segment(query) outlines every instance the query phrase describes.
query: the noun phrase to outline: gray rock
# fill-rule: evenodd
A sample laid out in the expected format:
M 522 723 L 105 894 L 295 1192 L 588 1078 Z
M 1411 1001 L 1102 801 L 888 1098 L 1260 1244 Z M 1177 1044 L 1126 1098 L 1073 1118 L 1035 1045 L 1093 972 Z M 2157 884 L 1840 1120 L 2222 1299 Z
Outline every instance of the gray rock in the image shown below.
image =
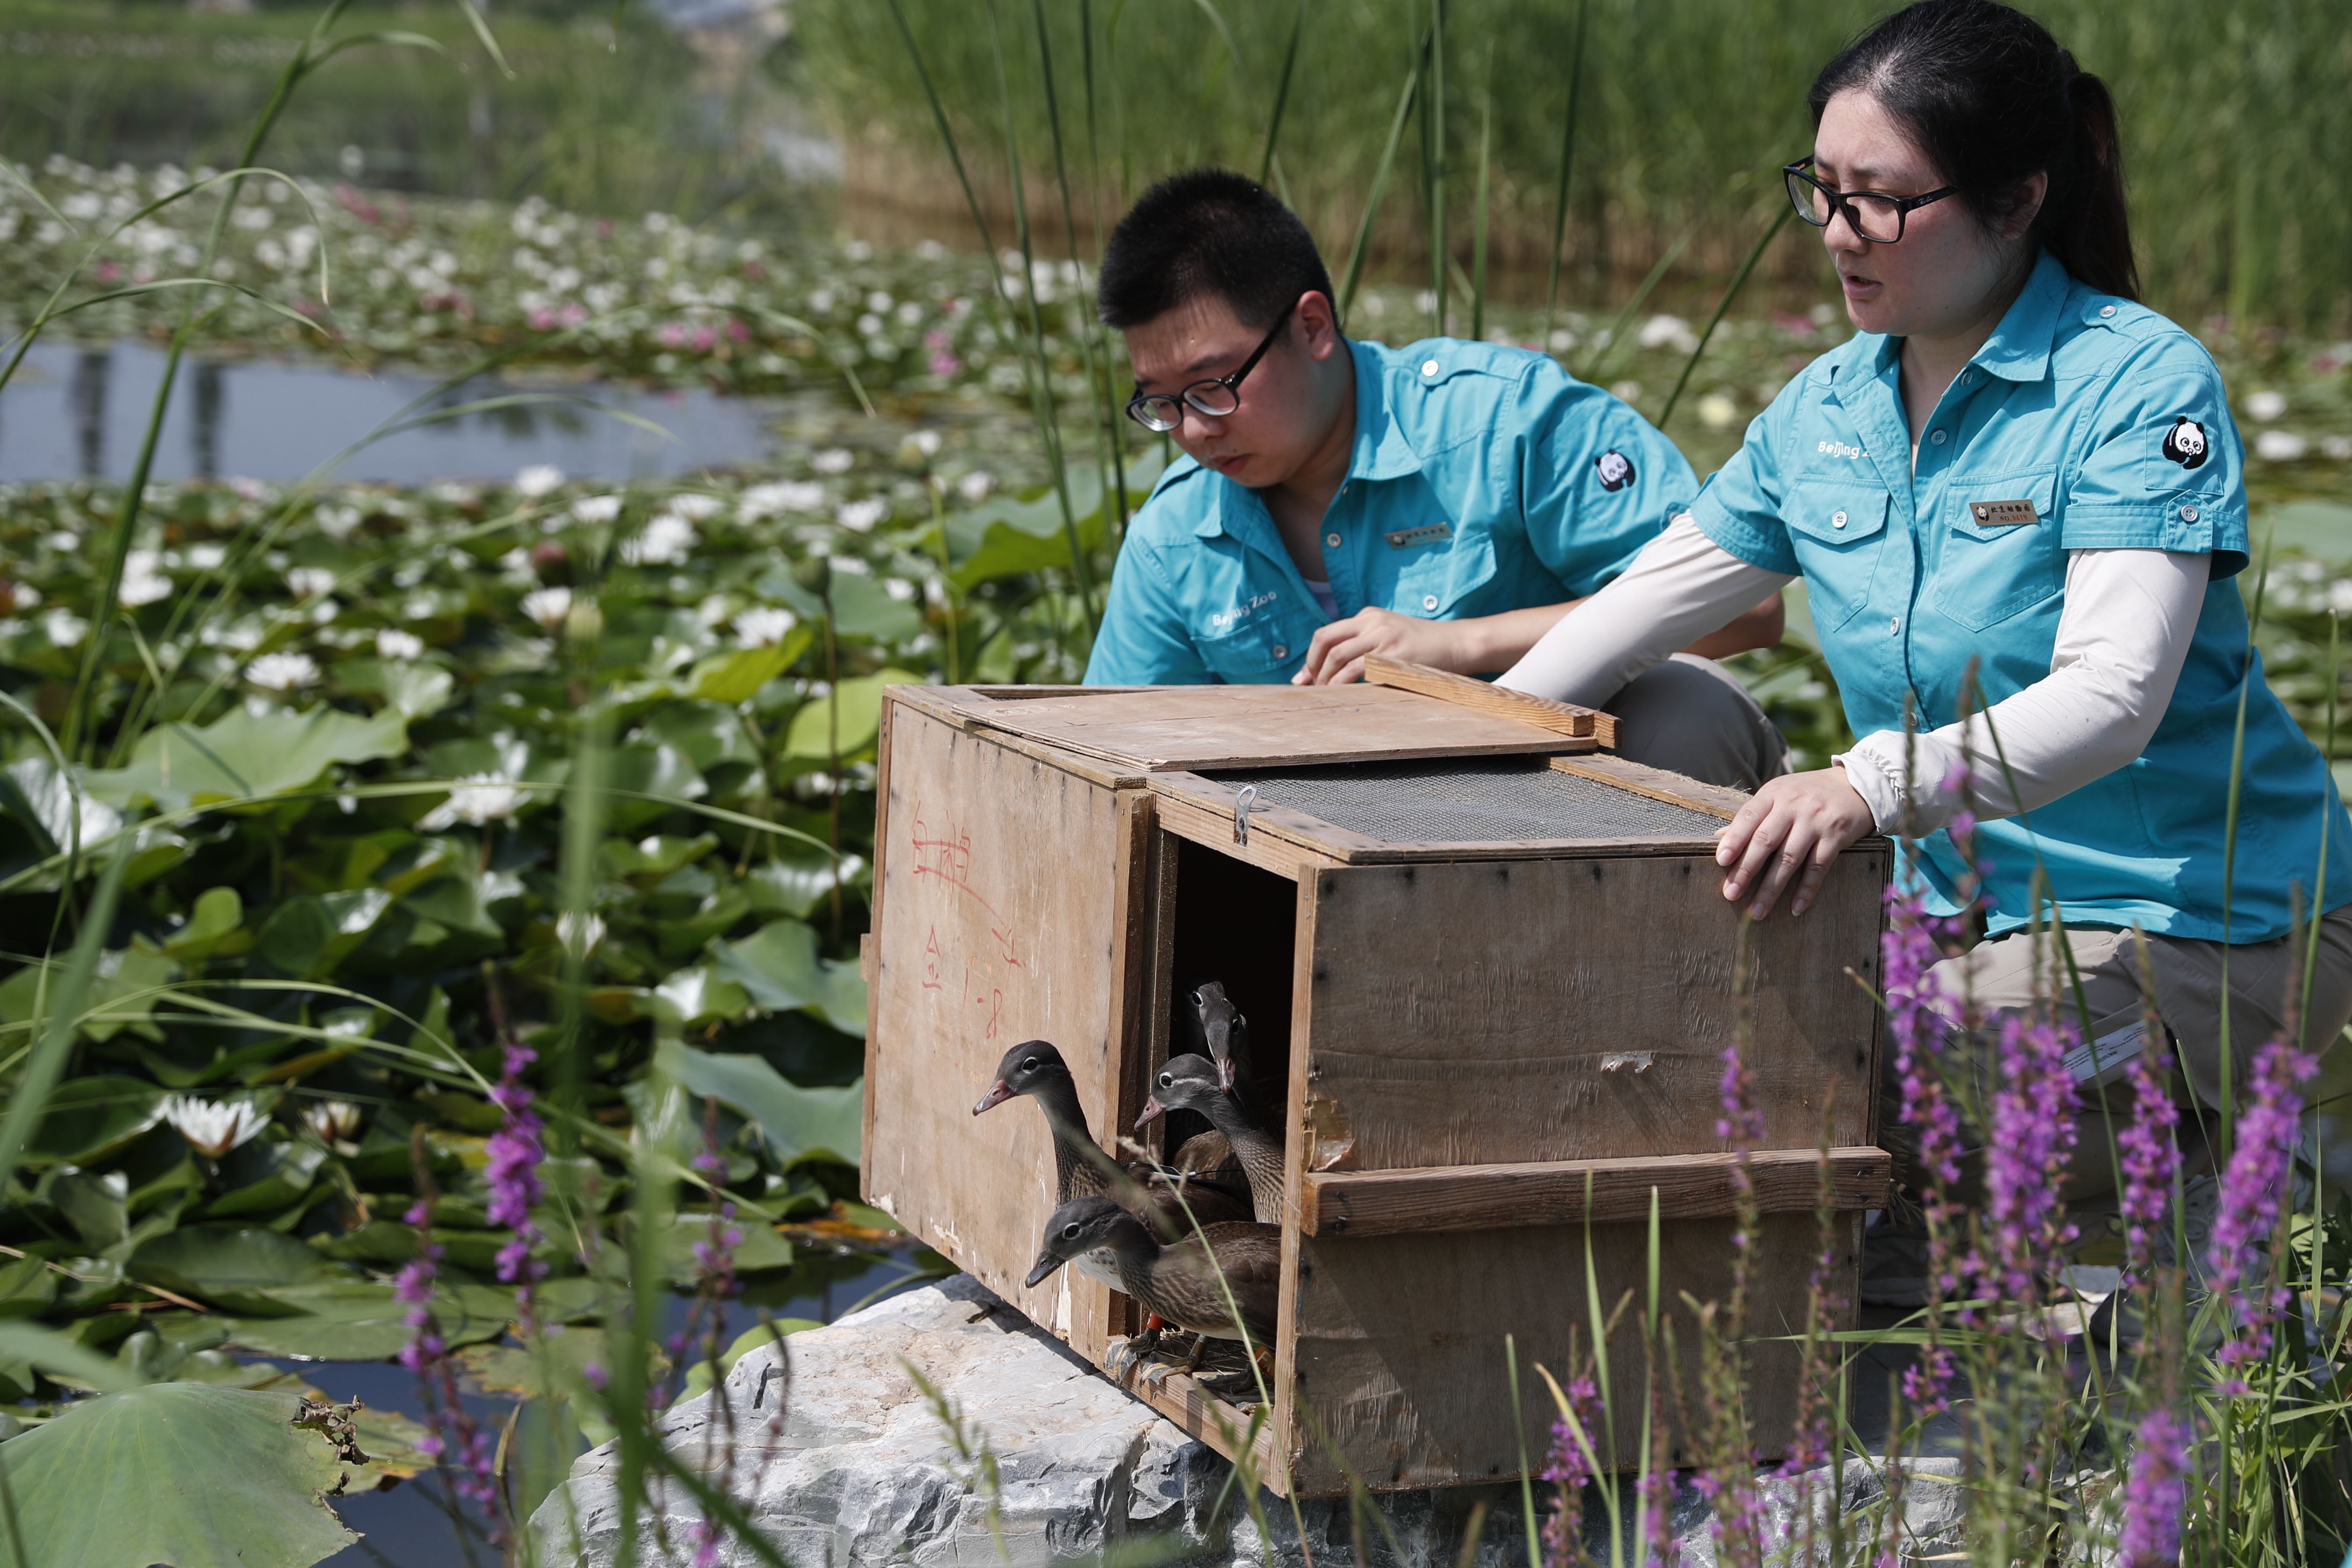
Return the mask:
M 1232 1468 L 966 1277 L 956 1277 L 745 1355 L 726 1379 L 724 1407 L 711 1395 L 682 1403 L 657 1427 L 669 1452 L 743 1505 L 766 1540 L 794 1565 L 1019 1568 L 1100 1553 L 1123 1542 L 1154 1541 L 1152 1558 L 1234 1568 L 1294 1568 L 1361 1561 L 1377 1568 L 1448 1568 L 1458 1563 L 1473 1510 L 1487 1505 L 1475 1568 L 1516 1568 L 1528 1561 L 1517 1485 L 1382 1495 L 1358 1547 L 1346 1500 L 1289 1502 L 1262 1492 L 1254 1510 L 1228 1483 Z M 584 1455 L 531 1520 L 541 1563 L 604 1568 L 619 1560 L 618 1453 L 611 1444 Z M 678 1485 L 655 1483 L 640 1518 L 636 1563 L 686 1568 L 700 1542 L 700 1511 Z M 1940 1540 L 1958 1521 L 1954 1461 L 1926 1459 L 1914 1467 L 1904 1506 L 1914 1540 Z M 1761 1479 L 1766 1509 L 1784 1530 L 1811 1509 L 1826 1521 L 1832 1478 L 1818 1472 L 1794 1480 Z M 1714 1568 L 1706 1501 L 1685 1481 L 1677 1486 L 1672 1521 L 1687 1564 Z M 1875 1470 L 1851 1463 L 1838 1493 L 1848 1511 L 1884 1497 Z M 725 1542 L 717 1560 L 733 1568 L 761 1561 L 741 1542 Z M 1588 1538 L 1605 1554 L 1596 1497 L 1587 1499 Z

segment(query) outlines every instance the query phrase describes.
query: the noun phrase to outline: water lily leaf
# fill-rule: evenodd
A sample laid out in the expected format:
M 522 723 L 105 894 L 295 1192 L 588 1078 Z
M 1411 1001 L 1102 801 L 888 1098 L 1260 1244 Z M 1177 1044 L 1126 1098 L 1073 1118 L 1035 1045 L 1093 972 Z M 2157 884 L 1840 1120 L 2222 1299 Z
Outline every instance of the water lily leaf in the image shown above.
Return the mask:
M 121 1243 L 129 1232 L 128 1179 L 121 1171 L 100 1173 L 70 1170 L 61 1171 L 46 1186 L 46 1194 L 76 1230 L 83 1245 L 94 1253 Z
M 364 719 L 321 706 L 299 714 L 284 709 L 236 709 L 204 729 L 178 722 L 161 725 L 141 738 L 126 768 L 89 773 L 85 784 L 93 796 L 119 808 L 145 801 L 166 812 L 206 803 L 277 795 L 307 786 L 332 765 L 400 755 L 407 747 L 405 721 L 394 710 Z
M 428 716 L 448 706 L 454 697 L 455 680 L 451 672 L 434 664 L 358 659 L 339 664 L 334 670 L 335 681 L 346 691 L 379 698 L 389 710 L 410 721 Z
M 321 1500 L 342 1487 L 348 1469 L 322 1434 L 292 1426 L 301 1396 L 171 1382 L 121 1392 L 75 1405 L 50 1423 L 0 1446 L 27 1561 L 17 1563 L 6 1531 L 0 1531 L 0 1564 L 19 1568 L 72 1563 L 80 1568 L 307 1568 L 356 1540 Z
M 839 884 L 845 886 L 854 885 L 866 870 L 862 857 L 845 854 L 839 858 L 837 874 L 835 858 L 822 850 L 796 846 L 777 853 L 774 858 L 751 868 L 739 883 L 745 889 L 752 912 L 803 918 Z
M 871 577 L 837 571 L 831 576 L 830 592 L 835 633 L 844 637 L 866 639 L 893 645 L 902 643 L 920 633 L 924 625 L 923 613 L 919 601 L 894 599 L 882 583 Z
M 60 852 L 73 843 L 77 823 L 86 856 L 90 846 L 112 835 L 121 823 L 121 815 L 84 792 L 76 792 L 68 779 L 44 757 L 28 757 L 11 763 L 0 772 L 0 804 L 35 836 L 37 849 L 45 856 Z
M 175 1230 L 141 1243 L 127 1263 L 133 1278 L 205 1300 L 232 1312 L 286 1316 L 304 1309 L 274 1299 L 269 1293 L 297 1286 L 352 1279 L 351 1272 L 299 1240 L 268 1229 L 223 1226 L 194 1226 Z
M 29 1144 L 22 1162 L 27 1168 L 61 1163 L 87 1164 L 101 1159 L 153 1127 L 160 1120 L 163 1092 L 152 1083 L 122 1076 L 99 1076 L 68 1080 L 54 1089 L 40 1129 Z
M 31 1372 L 36 1369 L 47 1373 L 70 1377 L 88 1386 L 110 1391 L 136 1386 L 127 1371 L 75 1335 L 26 1321 L 0 1320 L 0 1364 L 22 1368 L 27 1375 L 21 1382 L 29 1394 Z M 0 1552 L 5 1549 L 5 1531 L 0 1531 Z M 104 1314 L 109 1318 L 123 1318 L 130 1314 Z
M 685 687 L 688 695 L 697 700 L 733 705 L 746 701 L 787 668 L 797 650 L 787 643 L 743 649 L 710 656 L 697 663 Z
M 771 1011 L 806 1009 L 841 1031 L 862 1037 L 866 1034 L 867 998 L 866 984 L 855 962 L 828 960 L 819 956 L 815 931 L 798 920 L 779 920 L 739 942 L 713 943 L 709 966 L 713 973 L 739 984 L 757 1005 Z
M 391 1285 L 362 1280 L 341 1280 L 258 1292 L 285 1315 L 239 1317 L 230 1334 L 234 1342 L 251 1352 L 301 1360 L 383 1360 L 394 1355 L 415 1336 L 406 1321 L 408 1306 L 398 1300 Z M 472 1344 L 499 1338 L 512 1315 L 511 1297 L 489 1290 L 478 1298 L 468 1292 L 444 1288 L 435 1291 L 434 1312 L 443 1338 L 451 1344 Z
M 790 1317 L 772 1320 L 773 1328 L 764 1322 L 740 1335 L 719 1356 L 719 1373 L 721 1377 L 731 1372 L 745 1354 L 775 1342 L 781 1337 L 825 1326 L 817 1320 Z M 714 1381 L 709 1359 L 696 1359 L 689 1363 L 679 1399 L 692 1398 L 709 1392 Z
M 695 1028 L 709 1023 L 740 1018 L 751 1013 L 752 1001 L 745 987 L 708 965 L 695 965 L 672 972 L 644 998 L 643 1013 Z
M 750 1055 L 704 1053 L 668 1040 L 656 1047 L 656 1067 L 693 1096 L 712 1096 L 751 1118 L 779 1157 L 787 1163 L 815 1157 L 855 1165 L 858 1160 L 863 1112 L 863 1085 L 814 1089 L 790 1083 L 762 1058 Z
M 163 1037 L 152 1017 L 156 990 L 181 976 L 180 965 L 135 939 L 132 947 L 102 952 L 85 1000 L 80 1036 L 100 1042 L 127 1030 L 150 1040 Z M 32 1020 L 37 1007 L 44 1010 L 62 982 L 65 960 L 28 964 L 0 984 L 0 1020 L 19 1024 Z
M 785 752 L 790 756 L 814 761 L 830 759 L 836 742 L 840 755 L 846 759 L 872 745 L 877 736 L 883 689 L 889 685 L 919 682 L 922 678 L 894 667 L 872 675 L 842 680 L 834 692 L 803 704 L 794 713 L 786 736 Z M 832 729 L 836 706 L 839 715 L 837 736 Z
M 236 889 L 224 886 L 208 889 L 197 896 L 190 909 L 187 922 L 161 944 L 163 954 L 182 964 L 197 964 L 217 953 L 231 957 L 250 942 L 250 934 L 243 931 L 243 905 Z M 246 938 L 241 946 L 236 939 Z
M 60 1278 L 43 1258 L 29 1257 L 0 1261 L 0 1321 L 36 1316 L 45 1310 L 57 1297 Z
M 243 1183 L 194 1212 L 199 1218 L 215 1219 L 278 1214 L 308 1194 L 327 1152 L 316 1144 L 299 1142 L 279 1144 L 257 1141 L 241 1146 L 223 1163 L 225 1179 L 233 1165 Z
M 729 763 L 757 766 L 761 759 L 734 709 L 706 701 L 673 700 L 659 705 L 639 724 L 638 735 L 678 749 L 699 770 L 709 771 Z
M 715 835 L 704 834 L 690 837 L 677 836 L 650 836 L 635 843 L 608 838 L 600 848 L 600 858 L 606 871 L 615 877 L 648 886 L 708 853 L 719 843 Z

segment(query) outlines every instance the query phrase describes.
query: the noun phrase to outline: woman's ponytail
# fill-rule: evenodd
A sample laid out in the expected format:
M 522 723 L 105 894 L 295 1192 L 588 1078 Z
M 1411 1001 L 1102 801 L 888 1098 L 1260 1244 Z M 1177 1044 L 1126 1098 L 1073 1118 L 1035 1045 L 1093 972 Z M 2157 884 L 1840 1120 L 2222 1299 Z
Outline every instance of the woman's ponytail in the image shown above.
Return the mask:
M 1919 0 L 1876 24 L 1823 68 L 1808 95 L 1816 125 L 1831 98 L 1847 89 L 1865 92 L 1899 121 L 1979 220 L 1992 226 L 2013 216 L 2025 181 L 2046 173 L 2049 186 L 2030 233 L 2077 279 L 2102 292 L 2137 300 L 2137 282 L 2124 195 L 2117 117 L 2112 98 L 2100 79 L 2083 71 L 2040 23 L 1997 0 Z
M 2119 125 L 2113 99 L 2101 78 L 2077 69 L 2065 84 L 2073 125 L 2062 186 L 2061 169 L 2053 167 L 2051 189 L 2034 226 L 2035 237 L 2077 279 L 2101 292 L 2137 300 L 2139 284 L 2130 236 L 2122 171 Z

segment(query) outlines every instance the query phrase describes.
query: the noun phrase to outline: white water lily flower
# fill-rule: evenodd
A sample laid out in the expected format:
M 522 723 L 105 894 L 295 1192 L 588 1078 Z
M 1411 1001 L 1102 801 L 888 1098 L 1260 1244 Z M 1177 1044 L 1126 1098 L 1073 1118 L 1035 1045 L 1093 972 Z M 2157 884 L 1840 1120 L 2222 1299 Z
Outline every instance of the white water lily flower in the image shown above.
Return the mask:
M 692 524 L 674 512 L 666 510 L 652 517 L 639 534 L 623 545 L 619 553 L 625 563 L 635 565 L 683 563 L 698 537 Z
M 604 921 L 593 914 L 581 915 L 575 912 L 566 912 L 559 917 L 556 925 L 559 941 L 567 952 L 583 957 L 601 943 L 607 929 Z
M 2265 460 L 2279 461 L 2294 461 L 2305 457 L 2308 444 L 2305 437 L 2298 434 L 2277 430 L 2266 430 L 2257 436 L 2254 445 L 2255 454 Z
M 289 590 L 298 600 L 307 600 L 330 592 L 337 583 L 337 574 L 325 567 L 298 566 L 287 571 L 286 577 Z
M 1727 427 L 1738 419 L 1738 407 L 1731 398 L 1720 393 L 1713 393 L 1699 398 L 1696 407 L 1702 423 L 1711 428 L 1719 429 Z
M 306 1128 L 338 1152 L 349 1156 L 358 1153 L 358 1138 L 363 1124 L 363 1113 L 359 1106 L 348 1101 L 331 1099 L 310 1103 L 300 1111 L 300 1120 Z
M 2341 436 L 2328 436 L 2321 437 L 2320 446 L 2323 454 L 2328 458 L 2337 461 L 2352 460 L 2352 437 Z
M 266 1118 L 249 1100 L 206 1100 L 189 1096 L 174 1095 L 165 1098 L 160 1109 L 163 1120 L 170 1123 L 196 1152 L 216 1160 L 257 1135 L 266 1124 Z
M 754 517 L 771 515 L 776 512 L 821 513 L 828 500 L 826 489 L 822 483 L 814 481 L 775 481 L 752 487 L 742 494 L 742 506 L 746 514 Z
M 308 655 L 297 652 L 275 652 L 257 657 L 247 667 L 246 679 L 252 684 L 266 689 L 283 693 L 317 683 L 320 676 L 320 666 Z
M 810 459 L 810 467 L 817 473 L 831 476 L 836 476 L 847 472 L 854 463 L 854 455 L 845 448 L 831 448 L 814 454 Z
M 126 555 L 123 576 L 119 590 L 120 603 L 133 607 L 167 599 L 173 591 L 173 584 L 160 572 L 160 557 L 156 551 L 132 550 Z
M 2245 400 L 2245 406 L 2248 413 L 2254 420 L 2266 423 L 2279 418 L 2286 410 L 2287 401 L 2284 395 L 2274 390 L 2266 390 L 2253 392 Z
M 874 497 L 862 500 L 845 503 L 836 511 L 836 520 L 844 527 L 855 531 L 864 532 L 887 519 L 891 513 L 890 502 L 885 498 Z
M 490 773 L 467 775 L 456 781 L 447 799 L 419 820 L 417 826 L 425 831 L 442 831 L 462 821 L 478 827 L 491 820 L 512 816 L 527 794 L 510 781 Z
M 960 477 L 955 482 L 956 490 L 967 502 L 977 504 L 993 491 L 995 485 L 994 476 L 984 469 L 973 469 Z
M 523 614 L 542 627 L 552 630 L 562 626 L 569 616 L 572 601 L 572 592 L 567 586 L 542 587 L 524 595 L 520 605 Z
M 573 502 L 570 510 L 572 516 L 581 522 L 593 525 L 609 524 L 620 515 L 625 499 L 617 494 L 605 494 L 583 498 Z
M 394 628 L 384 628 L 378 631 L 375 637 L 375 647 L 379 658 L 389 661 L 403 662 L 415 660 L 423 655 L 425 646 L 422 638 L 409 632 Z
M 526 500 L 536 500 L 548 494 L 564 483 L 566 476 L 561 468 L 550 464 L 535 464 L 527 466 L 519 471 L 514 481 L 514 489 Z
M 666 510 L 690 521 L 698 522 L 707 521 L 722 510 L 723 503 L 718 497 L 698 492 L 684 492 L 669 497 Z
M 757 606 L 739 612 L 732 620 L 738 639 L 744 647 L 769 647 L 780 643 L 797 625 L 797 617 L 790 609 L 775 606 Z

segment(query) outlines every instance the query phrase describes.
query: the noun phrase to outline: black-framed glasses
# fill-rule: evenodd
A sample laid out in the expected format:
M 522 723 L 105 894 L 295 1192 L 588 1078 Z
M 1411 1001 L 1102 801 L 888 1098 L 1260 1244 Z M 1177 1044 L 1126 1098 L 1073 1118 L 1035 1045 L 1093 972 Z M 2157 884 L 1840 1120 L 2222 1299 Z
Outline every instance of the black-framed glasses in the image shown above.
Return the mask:
M 1265 337 L 1236 371 L 1224 377 L 1204 379 L 1189 384 L 1176 394 L 1146 395 L 1138 390 L 1126 405 L 1127 415 L 1147 429 L 1162 433 L 1175 430 L 1181 423 L 1183 405 L 1211 417 L 1229 416 L 1238 409 L 1240 384 L 1271 348 L 1286 325 L 1294 307 L 1286 307 Z
M 1808 172 L 1816 160 L 1810 156 L 1783 167 L 1785 184 L 1798 216 L 1811 226 L 1826 228 L 1834 216 L 1842 214 L 1858 237 L 1874 244 L 1894 244 L 1902 238 L 1909 213 L 1956 194 L 1957 187 L 1948 186 L 1916 196 L 1899 197 L 1880 193 L 1840 191 Z

